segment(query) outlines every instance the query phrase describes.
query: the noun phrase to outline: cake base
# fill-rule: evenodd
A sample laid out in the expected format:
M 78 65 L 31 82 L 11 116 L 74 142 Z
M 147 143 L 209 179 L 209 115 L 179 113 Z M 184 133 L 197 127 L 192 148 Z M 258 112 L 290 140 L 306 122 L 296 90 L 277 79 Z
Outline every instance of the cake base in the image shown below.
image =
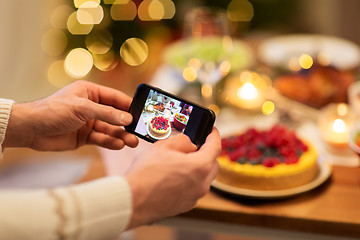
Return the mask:
M 301 156 L 298 163 L 289 165 L 285 164 L 280 164 L 270 168 L 260 165 L 251 165 L 250 163 L 240 164 L 236 162 L 232 162 L 227 156 L 220 156 L 218 160 L 220 167 L 216 177 L 216 180 L 227 185 L 242 188 L 256 190 L 282 190 L 297 187 L 308 183 L 314 180 L 319 175 L 319 167 L 317 163 L 317 154 L 313 147 L 309 145 L 309 150 Z

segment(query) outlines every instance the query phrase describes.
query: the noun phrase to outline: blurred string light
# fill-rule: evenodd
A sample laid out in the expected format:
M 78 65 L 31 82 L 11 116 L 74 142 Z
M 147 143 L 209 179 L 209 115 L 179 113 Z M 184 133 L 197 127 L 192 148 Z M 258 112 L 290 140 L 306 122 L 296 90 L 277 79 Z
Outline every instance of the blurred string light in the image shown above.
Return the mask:
M 72 50 L 68 53 L 68 54 L 65 59 L 65 63 L 64 64 L 66 72 L 71 76 L 75 78 L 81 78 L 87 75 L 91 69 L 93 65 L 93 59 L 91 54 L 86 50 L 82 48 L 77 48 Z
M 95 30 L 86 36 L 85 41 L 86 46 L 89 51 L 94 54 L 104 54 L 109 51 L 112 46 L 113 42 L 113 38 L 110 32 L 109 31 L 104 29 L 105 30 Z
M 125 41 L 122 45 L 120 49 L 120 55 L 123 60 L 123 61 L 132 66 L 137 66 L 141 64 L 147 59 L 148 55 L 148 47 L 146 43 L 142 40 L 138 38 L 130 38 Z
M 48 69 L 48 71 L 47 73 L 49 82 L 54 86 L 58 88 L 61 88 L 71 83 L 72 81 L 73 80 L 69 79 L 68 75 L 65 71 L 64 66 L 64 60 L 58 60 L 54 62 L 53 62 Z
M 51 56 L 57 56 L 64 52 L 65 49 L 67 45 L 67 39 L 66 35 L 62 30 L 54 29 L 49 29 L 43 36 L 41 40 L 41 44 L 42 50 L 46 53 Z
M 306 54 L 302 54 L 299 59 L 299 63 L 302 68 L 304 69 L 308 69 L 312 67 L 313 65 L 313 59 L 310 55 Z
M 171 0 L 143 0 L 139 6 L 138 11 L 138 16 L 140 20 L 145 21 L 158 21 L 162 19 L 172 19 L 176 12 L 175 5 Z
M 98 4 L 100 4 L 100 0 L 74 0 L 74 5 L 77 9 L 78 8 L 83 4 L 87 2 L 94 2 Z
M 251 21 L 254 16 L 254 9 L 252 3 L 247 0 L 232 0 L 228 5 L 227 10 L 227 14 L 228 18 L 232 21 L 239 22 L 247 22 Z
M 94 66 L 98 69 L 102 71 L 109 71 L 115 68 L 117 64 L 117 62 L 115 58 L 115 54 L 113 50 L 110 50 L 104 54 L 93 54 L 93 56 Z
M 112 19 L 116 21 L 129 21 L 134 20 L 137 14 L 137 9 L 136 5 L 133 1 L 129 0 L 126 1 L 122 0 L 115 0 L 113 4 L 110 9 L 110 14 Z
M 68 18 L 73 12 L 73 8 L 68 5 L 60 5 L 53 11 L 50 17 L 51 26 L 54 28 L 59 29 L 65 29 L 67 28 L 66 23 Z
M 77 18 L 80 24 L 99 24 L 102 20 L 104 16 L 103 8 L 102 7 L 99 3 L 91 1 L 87 1 L 81 5 L 77 11 Z
M 93 28 L 93 24 L 82 24 L 78 21 L 77 17 L 77 13 L 75 10 L 69 17 L 67 21 L 67 27 L 68 31 L 74 35 L 85 35 L 89 33 Z

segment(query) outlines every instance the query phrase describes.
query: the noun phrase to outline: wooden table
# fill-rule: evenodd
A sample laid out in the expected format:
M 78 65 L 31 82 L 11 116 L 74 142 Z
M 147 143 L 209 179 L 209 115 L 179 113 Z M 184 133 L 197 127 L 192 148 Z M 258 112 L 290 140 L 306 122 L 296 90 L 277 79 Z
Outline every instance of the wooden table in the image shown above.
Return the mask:
M 219 222 L 272 228 L 279 229 L 297 231 L 352 237 L 360 237 L 360 168 L 354 168 L 334 166 L 331 178 L 318 188 L 299 196 L 280 200 L 258 200 L 235 197 L 212 191 L 199 201 L 197 207 L 193 210 L 182 215 L 189 218 L 215 221 Z

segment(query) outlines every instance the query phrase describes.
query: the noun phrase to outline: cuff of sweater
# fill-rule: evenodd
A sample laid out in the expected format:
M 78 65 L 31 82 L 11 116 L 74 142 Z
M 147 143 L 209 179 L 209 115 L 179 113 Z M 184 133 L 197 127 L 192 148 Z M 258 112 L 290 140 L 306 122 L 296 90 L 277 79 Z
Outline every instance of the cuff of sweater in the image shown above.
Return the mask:
M 67 222 L 67 226 L 64 230 L 70 235 L 81 235 L 80 239 L 113 239 L 118 236 L 124 231 L 128 224 L 132 213 L 132 198 L 130 188 L 125 178 L 118 176 L 113 176 L 82 184 L 71 187 L 69 191 L 65 191 L 64 189 L 58 189 L 57 193 L 63 197 L 61 198 L 71 198 L 73 203 L 72 206 L 65 206 L 65 215 L 69 216 L 74 215 L 69 219 L 79 219 L 76 221 Z
M 4 140 L 7 127 L 11 112 L 12 106 L 14 102 L 13 100 L 5 99 L 1 99 L 0 97 L 0 159 L 2 158 L 2 154 L 3 152 L 2 148 L 2 144 Z

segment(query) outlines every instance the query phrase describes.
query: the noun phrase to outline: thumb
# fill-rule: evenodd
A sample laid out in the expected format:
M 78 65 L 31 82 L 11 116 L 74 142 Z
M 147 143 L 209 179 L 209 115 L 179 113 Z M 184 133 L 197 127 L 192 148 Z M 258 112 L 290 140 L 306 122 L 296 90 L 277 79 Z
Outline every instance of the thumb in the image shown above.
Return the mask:
M 108 123 L 114 125 L 126 126 L 130 124 L 132 121 L 132 116 L 130 113 L 120 110 L 117 109 L 111 106 L 96 103 L 90 100 L 86 100 L 85 104 L 81 104 L 80 106 L 76 107 L 76 113 L 79 118 L 84 121 L 87 121 L 93 119 L 100 120 Z

